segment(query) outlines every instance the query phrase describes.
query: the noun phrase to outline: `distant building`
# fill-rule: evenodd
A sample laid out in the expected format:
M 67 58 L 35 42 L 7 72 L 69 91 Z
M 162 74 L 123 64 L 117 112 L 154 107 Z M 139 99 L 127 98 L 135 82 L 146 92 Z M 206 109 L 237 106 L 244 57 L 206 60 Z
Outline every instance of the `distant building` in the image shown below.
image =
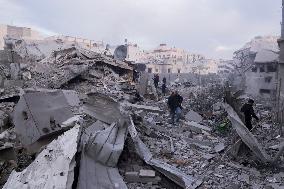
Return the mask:
M 201 55 L 197 54 L 191 54 L 184 50 L 184 49 L 172 47 L 167 46 L 167 44 L 160 44 L 159 47 L 158 47 L 149 53 L 149 57 L 153 59 L 159 60 L 163 60 L 170 59 L 174 63 L 178 62 L 189 63 L 195 62 L 195 61 L 204 59 L 205 57 Z
M 136 44 L 134 44 L 128 43 L 127 45 L 126 43 L 127 49 L 127 53 L 126 60 L 129 61 L 137 63 L 146 63 L 147 61 L 147 53 L 143 50 Z
M 268 50 L 260 50 L 260 51 L 256 53 L 256 56 L 253 64 L 251 68 L 245 73 L 246 82 L 246 93 L 253 96 L 258 96 L 266 98 L 275 98 L 276 92 L 277 70 L 278 58 L 278 54 L 272 51 Z
M 191 72 L 191 65 L 181 62 L 177 62 L 173 64 L 171 63 L 150 63 L 146 64 L 146 72 L 150 73 L 165 74 L 174 74 L 187 73 Z
M 0 25 L 0 50 L 3 50 L 5 45 L 4 41 L 4 37 L 20 38 L 28 40 L 28 39 L 35 40 L 43 39 L 43 38 L 39 32 L 34 30 L 30 28 L 25 27 L 21 27 L 6 25 Z
M 45 39 L 52 40 L 61 40 L 66 43 L 69 43 L 76 44 L 84 48 L 94 50 L 94 51 L 102 53 L 106 48 L 106 46 L 103 41 L 97 41 L 84 38 L 61 35 L 57 35 L 59 36 L 52 36 Z

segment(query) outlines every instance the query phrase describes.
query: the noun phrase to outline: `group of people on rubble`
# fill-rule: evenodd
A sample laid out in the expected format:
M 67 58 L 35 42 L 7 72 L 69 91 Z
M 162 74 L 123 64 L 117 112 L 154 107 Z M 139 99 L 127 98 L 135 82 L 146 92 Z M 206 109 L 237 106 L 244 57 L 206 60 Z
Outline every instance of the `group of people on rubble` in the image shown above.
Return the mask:
M 153 79 L 155 88 L 157 89 L 160 81 L 159 76 L 158 74 L 154 74 L 154 78 Z M 167 87 L 166 86 L 166 80 L 165 76 L 162 80 L 163 84 L 162 85 L 162 92 L 163 96 L 165 96 Z
M 179 91 L 173 91 L 170 95 L 167 102 L 168 107 L 170 111 L 171 123 L 173 124 L 178 123 L 181 117 L 183 106 L 182 108 L 183 97 L 177 92 Z M 243 114 L 246 127 L 250 130 L 252 130 L 252 118 L 255 118 L 258 122 L 259 120 L 259 119 L 256 115 L 253 108 L 254 102 L 254 100 L 250 99 L 242 106 L 241 111 Z M 154 74 L 154 75 L 153 79 L 155 88 L 157 89 L 160 81 L 159 76 L 158 74 Z M 162 87 L 162 92 L 163 96 L 165 96 L 167 87 L 166 86 L 166 78 L 164 77 L 162 81 L 163 82 Z

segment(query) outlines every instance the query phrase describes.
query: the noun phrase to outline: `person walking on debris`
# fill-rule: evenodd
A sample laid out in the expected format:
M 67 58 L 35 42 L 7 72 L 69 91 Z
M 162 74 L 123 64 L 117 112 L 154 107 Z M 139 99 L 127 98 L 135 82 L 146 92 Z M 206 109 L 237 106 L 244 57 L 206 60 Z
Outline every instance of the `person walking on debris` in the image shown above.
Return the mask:
M 166 93 L 166 83 L 163 83 L 162 86 L 162 93 L 164 97 Z
M 163 81 L 162 79 L 163 84 L 166 84 L 166 77 L 163 77 Z
M 241 112 L 243 112 L 245 117 L 245 123 L 246 127 L 250 130 L 252 129 L 252 122 L 251 124 L 252 117 L 256 119 L 258 122 L 259 120 L 259 119 L 256 115 L 253 108 L 254 100 L 250 99 L 249 98 L 248 102 L 243 105 L 241 109 Z
M 178 122 L 179 122 L 180 116 L 181 118 L 181 114 L 183 98 L 181 95 L 179 95 L 177 91 L 173 92 L 172 92 L 168 100 L 168 106 L 170 110 L 171 119 L 171 123 L 174 124 L 175 124 L 175 121 Z M 176 115 L 176 119 L 175 120 L 175 115 Z
M 154 84 L 155 88 L 158 88 L 159 80 L 159 75 L 157 74 L 155 74 L 153 80 L 154 80 Z

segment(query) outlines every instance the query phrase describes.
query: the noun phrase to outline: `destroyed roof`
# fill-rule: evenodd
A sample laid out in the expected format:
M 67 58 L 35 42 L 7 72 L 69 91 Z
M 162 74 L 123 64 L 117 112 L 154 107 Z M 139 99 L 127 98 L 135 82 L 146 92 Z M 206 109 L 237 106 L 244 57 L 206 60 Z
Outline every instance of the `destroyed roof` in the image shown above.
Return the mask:
M 255 61 L 253 62 L 260 63 L 264 63 L 277 62 L 279 59 L 279 55 L 277 53 L 270 50 L 260 50 L 256 55 Z

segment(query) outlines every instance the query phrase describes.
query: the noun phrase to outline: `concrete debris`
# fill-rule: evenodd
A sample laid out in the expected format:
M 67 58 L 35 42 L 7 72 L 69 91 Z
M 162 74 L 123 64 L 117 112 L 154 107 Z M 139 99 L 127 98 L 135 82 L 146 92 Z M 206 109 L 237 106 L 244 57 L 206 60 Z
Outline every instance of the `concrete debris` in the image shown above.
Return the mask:
M 90 116 L 91 116 L 99 120 L 108 124 L 111 124 L 121 118 L 121 115 L 119 109 L 119 104 L 111 98 L 102 94 L 98 93 L 93 93 L 95 94 L 89 94 L 87 99 L 83 106 L 82 111 Z
M 127 128 L 126 125 L 120 125 L 113 123 L 108 129 L 102 130 L 96 126 L 98 123 L 91 126 L 84 132 L 83 139 L 84 140 L 82 154 L 81 158 L 79 175 L 77 188 L 81 189 L 96 188 L 117 188 L 126 189 L 127 187 L 124 182 L 118 171 L 115 167 L 117 163 L 124 146 L 124 143 L 127 132 Z
M 199 123 L 203 120 L 203 117 L 196 112 L 192 110 L 190 110 L 185 116 L 186 120 L 189 121 L 193 121 Z
M 14 118 L 15 130 L 20 140 L 23 145 L 29 145 L 35 142 L 39 139 L 57 133 L 65 128 L 61 127 L 61 124 L 65 121 L 73 117 L 73 113 L 67 100 L 65 94 L 61 91 L 53 91 L 51 92 L 33 92 L 24 94 L 20 99 L 15 109 L 14 114 Z
M 112 124 L 110 127 L 102 131 L 98 131 L 95 135 L 90 137 L 89 141 L 86 145 L 86 154 L 90 157 L 91 157 L 96 161 L 104 165 L 110 166 L 112 167 L 116 165 L 119 157 L 123 149 L 125 139 L 127 131 L 126 125 L 122 125 Z
M 127 105 L 126 106 L 134 108 L 134 109 L 146 111 L 156 113 L 163 113 L 163 109 L 162 111 L 159 107 L 150 106 L 140 105 L 128 103 L 124 103 L 123 105 Z
M 31 165 L 21 172 L 13 171 L 10 176 L 3 189 L 20 188 L 36 188 L 40 187 L 44 189 L 57 188 L 66 188 L 71 189 L 74 178 L 75 156 L 77 149 L 80 126 L 76 125 L 75 127 L 68 131 L 48 145 L 45 150 L 42 151 Z
M 186 188 L 196 188 L 203 182 L 198 179 L 197 179 L 185 174 L 176 168 L 166 163 L 165 163 L 153 158 L 151 153 L 144 143 L 143 143 L 139 137 L 132 119 L 130 116 L 130 119 L 129 132 L 133 141 L 134 142 L 137 153 L 146 163 L 152 166 L 156 169 L 181 187 Z
M 155 171 L 151 170 L 140 170 L 139 172 L 139 176 L 142 177 L 155 177 Z
M 161 178 L 158 176 L 153 175 L 155 176 L 153 176 L 141 175 L 141 169 L 140 172 L 126 172 L 125 177 L 126 182 L 131 183 L 141 183 L 148 184 L 146 183 L 159 184 L 157 183 L 161 181 Z
M 282 188 L 284 181 L 283 171 L 284 151 L 283 139 L 274 119 L 274 110 L 271 106 L 271 101 L 264 101 L 260 98 L 254 99 L 257 103 L 255 109 L 261 118 L 260 127 L 256 127 L 252 132 L 248 131 L 241 120 L 243 114 L 238 110 L 245 101 L 246 94 L 240 96 L 242 90 L 227 82 L 225 88 L 223 83 L 228 80 L 221 74 L 159 74 L 160 80 L 165 77 L 167 86 L 166 95 L 162 95 L 160 85 L 155 88 L 152 81 L 153 73 L 147 73 L 145 64 L 142 71 L 128 61 L 114 59 L 109 53 L 100 54 L 92 47 L 87 49 L 79 43 L 67 42 L 62 39 L 49 38 L 39 41 L 9 38 L 4 50 L 0 50 L 0 188 L 78 188 L 82 189 L 97 188 L 137 189 L 174 188 Z M 171 124 L 167 103 L 168 91 L 178 91 L 184 99 L 182 105 L 184 114 L 176 125 Z M 222 106 L 224 96 L 226 102 L 232 106 Z M 239 152 L 232 157 L 229 151 Z
M 232 125 L 242 139 L 245 144 L 250 148 L 259 159 L 265 163 L 271 162 L 272 161 L 270 157 L 269 156 L 258 142 L 257 140 L 247 128 L 243 123 L 234 110 L 228 104 L 224 104 L 224 107 L 228 113 L 228 116 L 230 120 L 232 123 Z
M 212 130 L 212 129 L 206 126 L 204 126 L 193 121 L 189 121 L 191 122 L 185 122 L 185 123 L 187 127 L 187 129 L 190 129 L 188 130 L 193 131 L 200 134 L 203 131 L 211 132 Z
M 222 152 L 225 148 L 225 147 L 224 143 L 220 143 L 214 147 L 215 152 L 217 153 Z

